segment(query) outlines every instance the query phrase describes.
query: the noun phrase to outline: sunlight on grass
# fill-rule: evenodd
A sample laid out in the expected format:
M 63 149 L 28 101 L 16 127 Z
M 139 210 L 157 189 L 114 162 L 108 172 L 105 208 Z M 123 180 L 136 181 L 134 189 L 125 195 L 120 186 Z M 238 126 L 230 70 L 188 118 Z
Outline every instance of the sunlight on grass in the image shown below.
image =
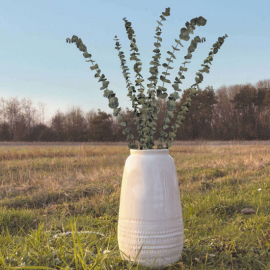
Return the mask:
M 130 152 L 127 146 L 82 146 L 32 146 L 0 149 L 1 172 L 0 187 L 0 269 L 147 269 L 147 268 L 122 260 L 117 242 L 117 226 L 121 183 L 125 161 Z M 270 269 L 270 146 L 244 146 L 240 145 L 220 146 L 188 146 L 171 146 L 169 152 L 175 162 L 177 171 L 183 211 L 185 240 L 181 261 L 164 269 Z M 245 208 L 253 208 L 257 213 L 250 215 L 243 215 L 241 211 Z

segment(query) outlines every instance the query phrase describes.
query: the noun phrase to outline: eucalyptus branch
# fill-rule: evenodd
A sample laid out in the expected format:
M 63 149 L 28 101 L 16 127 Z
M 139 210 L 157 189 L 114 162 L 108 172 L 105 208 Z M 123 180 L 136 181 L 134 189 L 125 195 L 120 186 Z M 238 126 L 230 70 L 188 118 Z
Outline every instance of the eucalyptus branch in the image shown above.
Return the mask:
M 194 18 L 185 24 L 186 28 L 181 28 L 179 36 L 180 40 L 175 39 L 176 47 L 173 46 L 173 52 L 169 51 L 166 52 L 172 57 L 166 59 L 169 63 L 163 63 L 162 66 L 168 69 L 164 72 L 162 73 L 166 76 L 161 75 L 159 80 L 163 81 L 163 85 L 158 87 L 157 96 L 164 99 L 168 96 L 166 87 L 164 87 L 164 83 L 170 83 L 172 82 L 165 77 L 171 73 L 166 72 L 170 69 L 173 69 L 173 67 L 170 67 L 170 63 L 174 63 L 173 62 L 172 58 L 176 59 L 174 52 L 177 48 L 178 45 L 183 46 L 180 41 L 181 40 L 187 41 L 190 39 L 189 34 L 193 34 L 193 30 L 195 30 L 195 25 L 199 26 L 203 26 L 206 24 L 207 20 L 201 16 Z M 166 115 L 173 119 L 173 113 L 168 111 L 175 111 L 176 107 L 175 101 L 180 98 L 178 94 L 179 93 L 175 92 L 170 95 L 169 99 L 167 102 L 167 108 Z M 184 77 L 182 74 L 183 71 L 187 71 L 187 68 L 185 68 L 185 64 L 189 62 L 183 62 L 184 67 L 180 65 L 180 70 L 178 73 L 180 78 L 176 77 L 173 85 L 172 85 L 175 91 L 182 91 L 178 87 L 178 83 L 182 83 L 180 79 L 183 79 Z M 197 35 L 192 41 L 188 49 L 188 55 L 185 57 L 190 57 L 192 52 L 194 52 L 197 47 L 197 43 L 202 41 Z M 158 140 L 160 144 L 158 146 L 159 150 L 164 148 L 162 144 L 164 141 L 164 137 L 168 136 L 167 132 L 161 131 L 160 136 Z M 167 116 L 162 120 L 165 124 L 161 126 L 163 130 L 167 129 L 170 126 L 166 125 L 170 122 L 170 120 Z M 160 92 L 163 91 L 163 93 Z
M 191 97 L 196 95 L 198 91 L 199 84 L 203 81 L 203 77 L 202 73 L 204 72 L 207 73 L 211 72 L 209 71 L 210 67 L 207 64 L 213 65 L 211 63 L 213 60 L 213 54 L 216 54 L 224 42 L 226 37 L 228 37 L 226 33 L 224 37 L 219 37 L 217 42 L 213 44 L 213 47 L 209 53 L 207 58 L 205 59 L 203 64 L 200 65 L 204 67 L 205 68 L 198 70 L 200 71 L 195 74 L 199 77 L 195 77 L 195 84 L 191 85 L 190 90 L 190 92 L 186 97 L 185 103 L 182 105 L 180 110 L 179 110 L 177 118 L 173 127 L 173 132 L 170 132 L 169 136 L 166 142 L 167 149 L 171 146 L 171 142 L 173 142 L 177 132 L 177 130 L 182 124 L 186 117 L 182 114 L 187 114 L 189 111 L 190 106 L 191 108 Z
M 84 52 L 83 55 L 85 58 L 89 58 L 90 59 L 85 61 L 90 63 L 91 61 L 92 65 L 90 68 L 92 70 L 96 70 L 97 72 L 95 75 L 96 78 L 99 78 L 98 82 L 102 82 L 102 86 L 103 85 L 100 89 L 100 90 L 104 90 L 104 92 L 103 96 L 109 99 L 109 107 L 113 109 L 114 109 L 113 116 L 117 116 L 121 109 L 121 107 L 117 108 L 119 104 L 118 99 L 113 91 L 108 89 L 108 86 L 110 82 L 106 79 L 104 74 L 100 75 L 101 71 L 99 68 L 98 64 L 94 64 L 92 63 L 96 62 L 91 59 L 92 55 L 87 52 L 87 48 L 83 43 L 81 39 L 74 35 L 73 35 L 71 39 L 67 37 L 66 42 L 69 43 L 76 43 L 76 45 L 79 50 Z M 134 141 L 131 141 L 128 148 L 137 149 L 137 146 Z M 131 133 L 130 135 L 129 133 L 128 138 L 134 138 L 134 137 Z M 121 125 L 125 125 L 122 123 L 127 123 L 123 122 L 122 121 Z
M 160 22 L 166 20 L 165 16 L 170 16 L 170 9 L 169 7 L 165 9 L 165 11 L 160 16 L 161 20 L 156 22 L 159 24 L 156 28 L 156 32 L 154 38 L 156 38 L 157 39 L 153 46 L 157 47 L 152 51 L 156 54 L 151 58 L 155 59 L 150 62 L 150 65 L 154 65 L 149 70 L 152 75 L 152 76 L 147 79 L 150 81 L 150 84 L 147 84 L 148 89 L 147 94 L 149 94 L 148 99 L 151 99 L 150 102 L 147 99 L 147 105 L 149 113 L 147 111 L 147 126 L 150 130 L 149 136 L 150 137 L 146 138 L 147 142 L 147 147 L 151 150 L 154 145 L 154 136 L 153 136 L 157 129 L 153 126 L 158 124 L 156 123 L 158 122 L 153 121 L 158 119 L 158 115 L 159 111 L 158 107 L 160 107 L 160 105 L 156 99 L 155 98 L 156 90 L 156 86 L 158 78 L 158 66 L 160 66 L 159 61 L 161 57 L 160 49 L 161 45 L 162 39 L 160 36 L 162 32 L 160 26 L 164 25 Z
M 136 56 L 141 54 L 139 53 L 138 52 L 138 48 L 136 44 L 135 33 L 131 26 L 131 22 L 130 22 L 124 18 L 122 19 L 125 21 L 125 25 L 126 31 L 128 35 L 128 39 L 130 40 L 130 44 L 131 50 L 129 51 L 136 51 L 130 54 L 130 60 L 132 60 L 136 61 L 133 68 L 136 73 L 135 78 L 136 76 L 135 84 L 136 82 L 135 86 L 140 86 L 140 89 L 137 91 L 140 92 L 137 96 L 137 99 L 134 94 L 133 98 L 137 100 L 140 105 L 142 105 L 142 108 L 140 108 L 140 113 L 136 114 L 137 115 L 135 123 L 138 124 L 138 128 L 140 145 L 140 149 L 148 149 L 147 142 L 147 136 L 150 130 L 150 129 L 147 125 L 147 117 L 144 117 L 147 115 L 146 96 L 143 94 L 144 90 L 144 85 L 143 87 L 142 83 L 144 80 L 142 75 L 140 74 L 141 68 L 142 63 L 140 62 L 141 60 Z
M 115 36 L 116 43 L 115 46 L 116 44 L 115 50 L 116 48 L 119 52 L 118 55 L 120 59 L 121 62 L 122 72 L 127 84 L 126 87 L 127 87 L 129 92 L 127 96 L 129 96 L 132 102 L 132 106 L 134 109 L 134 115 L 136 116 L 138 115 L 137 111 L 137 107 L 138 103 L 136 104 L 137 98 L 136 100 L 135 94 L 133 97 L 132 94 L 133 92 L 137 93 L 136 92 L 135 88 L 130 81 L 129 78 L 128 74 L 131 74 L 127 72 L 130 69 L 125 65 L 126 59 L 125 61 L 125 56 L 123 51 L 120 51 L 121 47 L 121 45 L 118 41 L 117 36 Z M 130 128 L 127 128 L 122 131 L 122 132 L 125 136 L 126 132 L 128 134 L 127 139 L 127 140 L 132 139 L 135 137 L 131 134 L 130 133 Z M 119 124 L 126 127 L 127 123 L 124 119 L 124 115 L 122 114 L 120 115 L 119 115 L 117 119 L 120 121 L 123 121 Z
M 131 26 L 131 23 L 124 18 L 126 31 L 129 39 L 131 48 L 130 59 L 136 61 L 133 68 L 136 73 L 135 85 L 134 87 L 129 79 L 128 67 L 125 64 L 125 56 L 123 51 L 120 51 L 121 47 L 116 35 L 116 48 L 119 52 L 118 55 L 121 62 L 122 72 L 127 84 L 126 85 L 129 91 L 128 95 L 132 101 L 132 105 L 139 135 L 140 150 L 149 149 L 153 149 L 154 143 L 154 138 L 153 134 L 157 131 L 154 125 L 158 124 L 154 120 L 158 119 L 157 115 L 159 111 L 160 104 L 155 97 L 156 93 L 158 98 L 164 99 L 168 96 L 166 87 L 164 87 L 164 83 L 172 83 L 166 78 L 168 74 L 168 69 L 174 69 L 169 65 L 173 62 L 172 58 L 176 59 L 174 52 L 180 50 L 176 47 L 179 45 L 183 47 L 180 40 L 188 41 L 190 39 L 189 35 L 195 30 L 195 25 L 200 26 L 204 26 L 207 22 L 202 16 L 194 18 L 185 24 L 186 28 L 181 28 L 179 38 L 181 39 L 175 39 L 176 46 L 172 46 L 173 51 L 167 51 L 171 58 L 165 58 L 168 62 L 161 65 L 167 69 L 159 77 L 163 84 L 156 89 L 158 77 L 158 68 L 160 65 L 159 60 L 161 57 L 160 49 L 162 40 L 160 26 L 164 25 L 160 22 L 166 20 L 165 17 L 170 15 L 170 8 L 166 8 L 160 17 L 161 21 L 158 21 L 155 37 L 157 40 L 154 44 L 155 47 L 153 59 L 149 64 L 153 66 L 149 69 L 151 76 L 147 79 L 151 82 L 146 86 L 148 87 L 147 96 L 144 94 L 143 77 L 140 73 L 142 64 L 140 59 L 136 56 L 140 55 L 136 42 L 134 31 Z M 203 80 L 203 72 L 209 73 L 210 66 L 213 59 L 213 54 L 216 54 L 227 36 L 219 37 L 217 42 L 213 46 L 212 50 L 204 61 L 203 68 L 196 73 L 195 82 L 190 88 L 190 92 L 179 112 L 173 128 L 173 132 L 168 133 L 163 131 L 169 127 L 167 124 L 174 118 L 173 111 L 177 109 L 175 101 L 180 98 L 178 92 L 182 91 L 178 86 L 185 78 L 182 73 L 187 71 L 186 65 L 190 61 L 185 61 L 179 69 L 178 76 L 172 85 L 175 92 L 170 95 L 167 102 L 166 116 L 163 120 L 162 131 L 160 133 L 158 149 L 164 149 L 162 143 L 165 142 L 164 137 L 168 137 L 166 144 L 167 150 L 176 136 L 177 129 L 186 117 L 182 114 L 188 113 L 191 103 L 191 95 L 196 96 L 198 86 Z M 67 37 L 66 41 L 70 43 L 76 43 L 78 49 L 84 52 L 83 56 L 90 59 L 85 62 L 92 62 L 91 70 L 96 70 L 95 78 L 99 78 L 98 82 L 102 82 L 102 86 L 99 90 L 104 90 L 104 97 L 108 98 L 109 102 L 109 107 L 113 109 L 113 115 L 118 117 L 121 126 L 127 126 L 124 115 L 119 113 L 122 108 L 118 108 L 118 99 L 113 91 L 108 89 L 109 81 L 106 79 L 104 74 L 100 75 L 101 71 L 91 58 L 92 55 L 87 52 L 87 48 L 77 36 L 72 36 L 71 40 Z M 197 35 L 190 43 L 185 60 L 189 60 L 197 47 L 197 43 L 205 42 L 205 38 L 201 38 Z M 127 135 L 127 140 L 135 138 L 130 132 L 130 128 L 125 128 L 122 133 Z M 129 142 L 128 147 L 132 149 L 139 149 L 134 140 Z M 139 86 L 137 98 L 134 93 L 136 93 L 135 87 Z M 138 105 L 143 105 L 139 109 Z
M 170 94 L 169 101 L 167 101 L 167 106 L 168 110 L 165 111 L 165 116 L 163 120 L 164 125 L 161 128 L 166 129 L 170 126 L 166 125 L 171 122 L 171 121 L 174 117 L 173 111 L 176 110 L 176 106 L 175 101 L 179 99 L 180 99 L 178 92 L 182 92 L 182 88 L 181 90 L 178 85 L 182 83 L 181 79 L 185 79 L 184 75 L 183 77 L 183 72 L 187 72 L 188 69 L 185 66 L 188 63 L 190 63 L 190 61 L 184 61 L 186 62 L 182 63 L 183 66 L 180 66 L 178 74 L 179 76 L 175 78 L 174 84 L 171 86 L 173 87 L 175 91 L 173 91 L 175 92 Z M 187 50 L 188 52 L 186 56 L 184 58 L 185 60 L 193 58 L 192 57 L 192 53 L 196 50 L 197 46 L 197 44 L 205 41 L 205 37 L 201 39 L 198 35 L 195 38 L 191 40 L 190 45 Z M 160 136 L 158 140 L 159 141 L 161 145 L 159 145 L 159 146 L 161 150 L 163 146 L 162 144 L 165 140 L 161 137 L 167 137 L 168 133 L 164 131 L 160 133 Z

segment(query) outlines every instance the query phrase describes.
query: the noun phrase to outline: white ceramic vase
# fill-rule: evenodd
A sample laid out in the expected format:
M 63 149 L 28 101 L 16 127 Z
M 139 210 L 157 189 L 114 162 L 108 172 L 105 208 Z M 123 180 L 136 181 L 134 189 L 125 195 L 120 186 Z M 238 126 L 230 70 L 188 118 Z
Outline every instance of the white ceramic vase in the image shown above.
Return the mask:
M 153 268 L 161 268 L 179 260 L 181 255 L 184 239 L 184 233 L 181 202 L 175 164 L 173 159 L 169 154 L 169 149 L 134 150 L 130 149 L 130 154 L 125 163 L 121 189 L 120 204 L 117 235 L 120 252 L 123 259 L 134 261 L 141 247 L 142 248 L 136 262 L 149 267 L 153 265 Z

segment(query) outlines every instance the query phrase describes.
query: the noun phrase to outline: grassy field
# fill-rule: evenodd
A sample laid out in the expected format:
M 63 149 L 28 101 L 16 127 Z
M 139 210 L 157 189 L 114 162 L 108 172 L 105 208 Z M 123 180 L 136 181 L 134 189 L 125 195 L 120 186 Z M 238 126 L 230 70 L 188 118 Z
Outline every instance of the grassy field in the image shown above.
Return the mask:
M 0 269 L 147 269 L 121 260 L 117 242 L 117 225 L 121 182 L 125 161 L 131 152 L 126 146 L 87 145 L 65 146 L 22 146 L 0 148 Z M 165 269 L 270 269 L 270 145 L 241 145 L 215 146 L 198 145 L 190 146 L 180 145 L 170 147 L 170 154 L 175 162 L 178 176 L 183 212 L 185 239 L 181 260 Z M 245 215 L 240 212 L 245 208 L 255 209 L 255 214 Z

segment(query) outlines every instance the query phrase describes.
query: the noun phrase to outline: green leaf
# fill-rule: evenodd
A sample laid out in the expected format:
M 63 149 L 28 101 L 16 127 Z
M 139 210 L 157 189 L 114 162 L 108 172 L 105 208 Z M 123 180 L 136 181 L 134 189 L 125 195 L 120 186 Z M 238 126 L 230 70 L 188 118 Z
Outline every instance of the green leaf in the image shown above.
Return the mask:
M 198 71 L 208 73 L 210 72 L 209 69 L 205 68 L 201 70 Z
M 148 127 L 146 127 L 141 130 L 144 132 L 149 132 L 150 130 L 150 128 Z
M 163 129 L 165 130 L 166 129 L 170 126 L 167 125 L 163 125 L 162 128 Z
M 190 90 L 192 94 L 197 94 L 197 90 L 195 88 L 191 88 Z
M 126 133 L 130 133 L 130 128 L 127 128 L 122 131 L 122 132 L 125 136 Z
M 99 79 L 98 82 L 102 81 L 106 81 L 105 75 L 103 74 L 102 74 Z
M 118 98 L 117 97 L 113 97 L 109 99 L 109 107 L 113 109 L 117 108 L 119 104 L 118 102 Z
M 167 88 L 160 86 L 158 86 L 158 89 L 163 91 L 167 91 Z
M 138 84 L 144 81 L 143 79 L 138 79 L 134 81 L 137 83 Z
M 158 41 L 162 42 L 162 38 L 158 37 L 159 36 L 155 36 L 153 37 L 157 38 Z
M 173 93 L 172 94 L 171 92 L 170 97 L 172 97 L 176 100 L 180 98 L 179 94 L 176 92 Z
M 181 50 L 173 46 L 172 47 L 173 49 L 177 51 L 179 51 Z
M 187 59 L 191 59 L 192 58 L 192 54 L 190 52 L 183 58 Z
M 73 34 L 71 41 L 73 43 L 77 41 L 78 39 L 78 37 L 74 35 Z
M 195 74 L 201 79 L 199 80 L 203 80 L 203 76 L 202 73 L 198 72 Z
M 152 67 L 151 68 L 150 66 L 149 71 L 151 74 L 155 74 L 158 73 L 158 70 L 156 66 Z
M 201 83 L 203 79 L 199 77 L 200 78 L 196 77 L 195 76 L 195 80 L 197 84 Z
M 165 142 L 164 138 L 160 137 L 159 139 L 158 137 L 158 142 L 162 143 Z
M 180 66 L 180 71 L 187 71 L 189 69 L 181 66 Z
M 191 38 L 189 36 L 190 32 L 187 30 L 189 29 L 183 28 L 181 28 L 181 32 L 179 36 L 181 40 L 182 39 L 186 41 L 187 41 Z
M 127 140 L 132 139 L 135 137 L 131 134 L 128 134 L 127 139 Z
M 149 77 L 148 79 L 149 81 L 153 81 L 158 79 L 158 77 L 153 75 L 154 76 Z
M 163 93 L 159 95 L 159 98 L 164 99 L 169 95 L 167 93 Z
M 80 43 L 79 49 L 80 51 L 84 51 L 84 53 L 87 49 L 86 46 L 82 43 L 81 45 Z
M 181 91 L 181 89 L 179 89 L 178 83 L 174 83 L 176 84 L 172 84 L 172 88 L 173 87 L 175 91 Z
M 184 47 L 181 43 L 180 40 L 175 39 L 175 42 L 181 46 Z
M 92 55 L 91 54 L 90 55 L 87 51 L 83 53 L 83 56 L 86 58 L 91 58 Z
M 169 123 L 170 121 L 171 120 L 167 117 L 165 117 L 163 121 L 165 123 Z
M 164 16 L 160 15 L 160 17 L 162 20 L 163 21 L 167 19 L 164 17 Z
M 98 64 L 96 64 L 90 67 L 91 70 L 98 69 Z
M 167 109 L 170 111 L 174 111 L 176 108 L 176 104 L 174 100 L 168 100 L 167 103 Z
M 168 58 L 166 58 L 167 61 L 172 63 L 174 61 Z
M 119 114 L 117 118 L 117 120 L 121 121 L 125 119 L 123 118 L 125 118 L 123 114 Z M 113 110 L 117 110 L 119 109 L 115 109 Z
M 110 82 L 108 81 L 102 81 L 103 87 L 108 87 L 108 86 Z
M 120 125 L 125 126 L 126 126 L 127 123 L 125 122 L 121 122 Z
M 138 102 L 139 104 L 143 104 L 145 101 L 145 99 L 143 98 L 139 99 Z
M 172 56 L 175 60 L 177 58 L 175 56 L 172 52 L 168 51 L 167 52 L 170 56 L 171 54 L 171 58 Z
M 200 37 L 198 36 L 197 35 L 194 39 L 195 42 L 200 43 L 201 41 Z
M 111 90 L 107 90 L 109 89 L 105 90 L 103 96 L 108 98 L 112 93 L 113 95 L 113 91 Z
M 197 18 L 197 24 L 196 22 L 197 26 L 204 26 L 206 24 L 207 20 L 201 16 Z
M 155 61 L 151 61 L 150 63 L 150 65 L 159 66 L 161 65 L 159 63 Z
M 167 148 L 171 147 L 171 143 L 167 141 L 166 144 Z
M 167 83 L 171 83 L 171 81 L 167 79 L 162 75 L 160 75 L 160 80 L 162 80 L 162 81 Z
M 175 116 L 174 115 L 172 112 L 167 110 L 166 113 L 171 119 Z
M 115 110 L 114 108 L 113 115 L 116 116 L 119 114 L 119 113 L 121 109 L 122 108 L 116 108 Z M 121 120 L 122 120 L 122 119 L 121 118 Z
M 176 134 L 172 132 L 171 133 L 170 131 L 169 136 L 174 138 L 175 136 L 176 138 Z
M 161 73 L 165 75 L 170 75 L 170 73 L 164 72 Z
M 186 117 L 180 114 L 178 114 L 177 119 L 181 121 L 185 121 L 184 120 Z
M 165 12 L 162 12 L 162 15 L 166 16 L 170 16 L 170 7 L 166 8 L 165 7 Z
M 175 77 L 175 81 L 179 83 L 182 83 L 180 79 L 177 77 Z

